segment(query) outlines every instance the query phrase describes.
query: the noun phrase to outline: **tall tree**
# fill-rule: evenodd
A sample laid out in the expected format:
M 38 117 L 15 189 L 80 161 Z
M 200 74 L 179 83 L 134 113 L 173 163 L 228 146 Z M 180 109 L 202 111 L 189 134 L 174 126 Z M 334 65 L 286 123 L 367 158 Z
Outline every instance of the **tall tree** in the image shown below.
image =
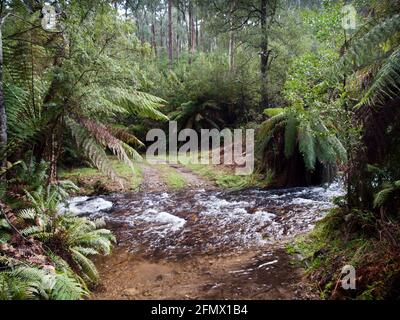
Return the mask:
M 229 70 L 232 72 L 234 70 L 235 64 L 235 42 L 233 26 L 234 24 L 233 17 L 233 13 L 235 9 L 236 1 L 234 0 L 232 0 L 231 4 L 230 19 L 229 41 Z
M 3 85 L 3 46 L 2 31 L 3 25 L 7 16 L 3 17 L 0 16 L 0 149 L 8 144 L 7 143 L 8 139 L 7 132 L 7 118 L 4 98 Z M 1 160 L 0 162 L 0 166 L 4 165 L 3 164 Z
M 0 145 L 2 146 L 6 144 L 7 144 L 7 119 L 5 109 L 5 105 L 3 91 L 3 55 L 2 42 L 2 38 L 1 27 L 0 30 Z M 0 27 L 2 23 L 2 20 L 0 17 Z
M 270 106 L 268 94 L 269 84 L 268 74 L 272 61 L 272 50 L 270 47 L 270 33 L 275 21 L 275 17 L 279 0 L 236 0 L 233 2 L 230 0 L 213 0 L 213 8 L 216 12 L 215 22 L 217 30 L 224 32 L 229 33 L 230 42 L 229 46 L 230 64 L 232 67 L 234 63 L 233 48 L 234 44 L 233 31 L 237 33 L 243 32 L 242 42 L 247 42 L 248 45 L 256 47 L 259 51 L 260 59 L 260 108 L 264 109 Z
M 260 12 L 261 39 L 260 46 L 261 51 L 260 52 L 261 62 L 260 60 L 261 72 L 261 91 L 260 89 L 261 97 L 261 109 L 268 108 L 269 104 L 268 93 L 268 61 L 269 57 L 268 44 L 269 37 L 268 39 L 267 20 L 267 10 L 268 0 L 261 0 L 260 5 L 261 5 Z
M 194 45 L 195 47 L 194 38 L 194 23 L 193 8 L 193 4 L 192 0 L 189 1 L 188 12 L 188 20 L 189 18 L 188 27 L 188 40 L 189 60 L 189 64 L 193 63 L 192 62 L 192 57 L 194 53 Z
M 173 62 L 173 11 L 172 13 L 173 9 L 172 0 L 168 0 L 168 45 L 169 63 L 170 67 L 172 70 Z

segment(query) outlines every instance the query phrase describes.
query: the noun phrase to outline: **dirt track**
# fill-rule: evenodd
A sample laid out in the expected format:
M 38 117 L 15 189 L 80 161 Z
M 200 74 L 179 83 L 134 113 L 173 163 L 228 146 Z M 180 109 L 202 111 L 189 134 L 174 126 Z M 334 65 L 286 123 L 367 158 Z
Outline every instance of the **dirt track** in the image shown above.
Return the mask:
M 111 256 L 98 259 L 96 263 L 100 272 L 102 281 L 90 299 L 109 300 L 182 299 L 316 299 L 317 295 L 311 291 L 311 287 L 304 276 L 303 270 L 292 265 L 290 256 L 283 250 L 283 244 L 274 244 L 267 249 L 251 249 L 238 252 L 214 252 L 209 254 L 197 253 L 171 258 L 167 256 L 150 256 L 137 248 L 132 253 L 132 248 L 128 245 L 123 236 L 128 226 L 121 224 L 113 224 L 109 226 L 116 232 L 119 243 Z M 146 165 L 143 169 L 145 183 L 141 187 L 141 192 L 168 191 L 167 187 L 159 176 L 157 170 Z M 184 176 L 188 183 L 188 188 L 204 188 L 215 189 L 213 185 L 184 168 L 177 166 L 173 168 Z M 180 190 L 184 194 L 188 190 Z

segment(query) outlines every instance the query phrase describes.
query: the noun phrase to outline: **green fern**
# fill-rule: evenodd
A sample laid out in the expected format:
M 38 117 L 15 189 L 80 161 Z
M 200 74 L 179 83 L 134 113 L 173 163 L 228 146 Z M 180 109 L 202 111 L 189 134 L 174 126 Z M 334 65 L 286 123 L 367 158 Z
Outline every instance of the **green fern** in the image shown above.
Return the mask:
M 55 276 L 55 282 L 51 292 L 50 298 L 54 300 L 79 300 L 88 295 L 88 293 L 76 279 L 64 273 L 60 273 Z
M 371 106 L 380 103 L 384 103 L 387 99 L 392 99 L 398 96 L 400 91 L 400 44 L 397 36 L 400 31 L 400 15 L 397 14 L 381 22 L 376 25 L 368 32 L 353 42 L 348 50 L 335 68 L 333 73 L 336 77 L 336 81 L 341 80 L 343 76 L 347 76 L 364 69 L 370 69 L 372 65 L 377 71 L 372 80 L 371 84 L 356 107 L 361 107 L 366 105 Z
M 353 73 L 353 72 L 371 64 L 387 56 L 387 53 L 379 46 L 395 35 L 400 29 L 400 15 L 396 14 L 375 26 L 367 33 L 360 38 L 354 41 L 348 51 L 341 59 L 339 63 L 336 67 L 338 71 L 334 74 L 339 75 L 344 73 L 348 75 Z
M 313 132 L 309 124 L 301 125 L 300 124 L 299 131 L 299 149 L 303 157 L 306 168 L 310 171 L 314 171 L 317 158 L 317 156 L 315 150 L 315 140 L 313 136 Z
M 0 272 L 0 300 L 36 300 L 40 299 L 49 300 L 79 300 L 88 295 L 88 293 L 82 285 L 71 274 L 64 272 L 56 272 L 50 269 L 41 269 L 37 267 L 27 266 L 19 266 L 6 271 Z
M 396 191 L 397 193 L 400 189 L 400 180 L 390 183 L 384 183 L 381 190 L 375 195 L 374 199 L 374 203 L 373 203 L 375 208 L 383 207 L 386 203 L 390 202 L 391 198 Z
M 92 282 L 98 281 L 98 273 L 94 265 L 88 257 L 99 254 L 107 255 L 111 253 L 112 243 L 117 241 L 110 231 L 102 228 L 104 225 L 104 220 L 99 220 L 91 221 L 87 219 L 66 214 L 60 215 L 56 213 L 58 209 L 58 204 L 64 199 L 57 196 L 63 193 L 57 190 L 60 186 L 49 187 L 45 192 L 43 188 L 35 192 L 34 195 L 27 193 L 29 199 L 34 208 L 22 210 L 17 216 L 26 227 L 22 230 L 22 234 L 26 236 L 30 236 L 45 243 L 50 248 L 55 244 L 54 250 L 60 250 L 60 244 L 65 255 L 69 256 L 79 267 L 83 277 Z
M 288 114 L 287 123 L 285 129 L 285 154 L 286 158 L 290 158 L 293 154 L 294 153 L 297 142 L 297 134 L 298 122 L 294 114 L 290 113 Z
M 400 89 L 400 45 L 387 60 L 375 76 L 373 80 L 372 84 L 360 102 L 359 101 L 358 107 L 365 105 L 372 105 L 378 102 L 380 103 L 384 103 L 386 99 L 392 99 L 399 95 Z
M 302 154 L 305 166 L 308 171 L 314 171 L 317 160 L 325 165 L 331 165 L 335 166 L 338 162 L 342 162 L 346 161 L 346 153 L 345 149 L 337 137 L 330 132 L 321 119 L 316 119 L 314 115 L 312 121 L 307 119 L 312 117 L 305 111 L 297 111 L 289 108 L 283 112 L 269 119 L 262 124 L 257 138 L 259 151 L 262 157 L 266 156 L 269 151 L 279 152 L 280 148 L 278 144 L 283 143 L 284 156 L 288 159 L 292 157 L 296 149 Z M 283 132 L 284 139 L 279 138 Z

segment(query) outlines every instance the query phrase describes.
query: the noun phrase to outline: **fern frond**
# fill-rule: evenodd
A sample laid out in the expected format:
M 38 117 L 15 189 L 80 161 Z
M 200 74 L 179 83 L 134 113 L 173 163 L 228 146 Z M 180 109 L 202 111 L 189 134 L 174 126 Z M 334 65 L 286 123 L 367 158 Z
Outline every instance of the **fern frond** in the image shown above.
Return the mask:
M 261 128 L 257 138 L 258 142 L 259 140 L 258 147 L 258 151 L 260 152 L 264 152 L 268 146 L 273 136 L 273 134 L 280 124 L 286 124 L 287 120 L 287 115 L 284 113 L 277 115 L 267 120 L 261 124 Z
M 391 194 L 394 192 L 395 188 L 393 187 L 387 187 L 379 191 L 375 196 L 374 201 L 373 203 L 375 208 L 377 208 L 383 206 L 387 201 Z
M 34 220 L 36 216 L 36 212 L 35 209 L 31 208 L 29 209 L 24 209 L 17 213 L 17 217 L 23 220 Z
M 74 120 L 70 118 L 66 118 L 65 121 L 67 127 L 69 128 L 72 135 L 75 139 L 78 146 L 97 168 L 108 175 L 112 179 L 118 181 L 122 184 L 122 182 L 117 176 L 114 170 L 110 161 L 109 161 L 105 152 L 99 145 L 96 140 L 94 140 L 86 130 Z
M 125 142 L 125 143 L 133 145 L 137 147 L 145 147 L 144 143 L 140 141 L 137 137 L 130 133 L 125 128 L 112 126 L 107 126 L 107 128 L 112 135 L 121 141 Z
M 292 156 L 295 150 L 297 143 L 297 135 L 298 121 L 295 116 L 294 114 L 290 113 L 289 112 L 285 129 L 285 157 L 288 159 Z
M 128 156 L 120 140 L 111 135 L 106 126 L 100 123 L 96 122 L 90 120 L 82 117 L 79 121 L 92 135 L 99 143 L 113 152 L 118 158 L 121 161 L 128 165 L 133 170 L 134 166 L 132 162 Z
M 75 278 L 69 276 L 65 273 L 60 273 L 55 276 L 55 282 L 50 295 L 51 299 L 58 300 L 79 300 L 88 295 L 88 293 Z
M 71 248 L 72 256 L 76 263 L 81 267 L 82 271 L 92 282 L 96 283 L 99 279 L 99 275 L 97 270 L 93 262 L 83 254 L 79 251 L 74 248 Z
M 312 171 L 315 169 L 316 160 L 317 160 L 315 149 L 315 142 L 312 131 L 309 124 L 302 124 L 299 128 L 299 149 L 303 157 L 306 169 Z
M 169 118 L 160 111 L 158 110 L 167 102 L 162 99 L 146 93 L 137 91 L 131 91 L 120 88 L 110 88 L 110 89 L 106 98 L 111 102 L 121 107 L 127 113 L 137 116 L 150 119 L 157 120 L 169 120 Z
M 400 15 L 396 14 L 372 28 L 369 32 L 359 39 L 354 42 L 349 50 L 341 59 L 336 67 L 337 71 L 333 74 L 340 75 L 344 74 L 348 75 L 361 68 L 370 64 L 379 58 L 383 59 L 388 54 L 378 47 L 379 45 L 385 42 L 400 30 Z
M 378 72 L 374 78 L 371 86 L 366 93 L 360 102 L 356 107 L 359 107 L 365 105 L 372 105 L 378 102 L 383 103 L 385 102 L 385 99 L 392 99 L 398 96 L 400 92 L 400 45 L 392 54 L 384 64 Z

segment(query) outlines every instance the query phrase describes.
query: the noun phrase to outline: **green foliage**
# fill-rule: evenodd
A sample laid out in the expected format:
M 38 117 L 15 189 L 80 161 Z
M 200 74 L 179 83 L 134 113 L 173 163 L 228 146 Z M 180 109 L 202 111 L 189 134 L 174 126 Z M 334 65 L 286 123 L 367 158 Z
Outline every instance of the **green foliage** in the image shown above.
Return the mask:
M 282 113 L 264 122 L 258 136 L 258 142 L 261 147 L 258 151 L 264 156 L 268 150 L 279 150 L 274 144 L 284 143 L 284 154 L 287 159 L 291 158 L 296 148 L 301 152 L 307 171 L 314 171 L 317 160 L 326 165 L 336 165 L 337 163 L 346 161 L 346 152 L 339 140 L 329 131 L 320 118 L 316 118 L 316 115 L 304 110 L 302 111 L 289 108 Z M 278 133 L 284 131 L 284 139 L 278 139 Z
M 84 298 L 88 293 L 77 280 L 73 275 L 65 272 L 56 272 L 51 268 L 45 269 L 29 266 L 18 266 L 8 271 L 0 272 L 0 300 L 35 300 L 39 299 L 50 300 L 78 300 Z
M 273 117 L 278 115 L 284 112 L 284 109 L 282 108 L 269 108 L 264 110 L 264 114 L 268 116 L 269 117 Z
M 375 208 L 382 207 L 386 204 L 390 202 L 390 203 L 393 202 L 395 195 L 400 189 L 400 181 L 395 181 L 390 183 L 388 182 L 382 184 L 381 189 L 378 193 L 376 193 L 374 200 L 374 206 Z
M 17 215 L 21 222 L 26 227 L 20 232 L 25 236 L 30 236 L 43 242 L 54 252 L 62 252 L 63 257 L 68 256 L 75 264 L 79 271 L 86 280 L 93 282 L 98 281 L 98 273 L 93 263 L 89 260 L 89 256 L 101 254 L 110 254 L 112 243 L 116 240 L 109 230 L 101 229 L 104 225 L 104 220 L 91 221 L 84 218 L 76 217 L 66 214 L 59 215 L 59 204 L 65 200 L 65 186 L 58 185 L 56 186 L 50 185 L 45 192 L 42 188 L 38 190 L 33 194 L 27 193 L 28 199 L 33 208 L 23 210 Z
M 103 220 L 92 221 L 85 218 L 73 216 L 68 213 L 61 213 L 60 205 L 64 203 L 69 196 L 69 192 L 78 190 L 75 185 L 67 181 L 46 185 L 47 177 L 45 173 L 48 164 L 43 162 L 37 163 L 31 158 L 30 163 L 21 162 L 17 169 L 16 173 L 21 175 L 14 180 L 30 188 L 25 193 L 25 197 L 21 198 L 19 206 L 24 207 L 15 214 L 1 202 L 0 231 L 0 269 L 0 299 L 13 299 L 77 300 L 86 297 L 89 293 L 87 285 L 98 282 L 98 273 L 95 266 L 90 258 L 95 255 L 105 255 L 110 254 L 112 245 L 115 239 L 111 232 L 103 228 L 105 224 Z M 24 245 L 26 241 L 30 242 L 28 246 Z
M 397 298 L 398 294 L 398 287 L 396 282 L 398 278 L 399 262 L 396 253 L 398 249 L 390 239 L 398 233 L 398 227 L 391 222 L 383 225 L 387 232 L 382 232 L 382 221 L 377 222 L 373 213 L 356 210 L 349 211 L 345 208 L 337 208 L 330 211 L 326 217 L 322 220 L 310 234 L 298 238 L 287 247 L 287 251 L 291 254 L 301 255 L 301 263 L 323 299 L 379 300 Z M 342 268 L 346 265 L 353 265 L 357 271 L 357 285 L 355 290 L 342 290 L 340 283 Z M 376 236 L 371 236 L 371 228 L 376 230 Z M 355 224 L 362 226 L 356 229 Z
M 45 157 L 45 151 L 56 144 L 65 145 L 64 140 L 75 141 L 76 145 L 95 166 L 104 171 L 113 179 L 118 179 L 107 160 L 105 149 L 110 150 L 122 161 L 133 167 L 132 161 L 139 158 L 137 152 L 128 144 L 141 145 L 140 141 L 132 134 L 124 133 L 109 128 L 120 117 L 131 117 L 164 120 L 168 119 L 160 110 L 165 103 L 162 99 L 140 91 L 136 84 L 136 76 L 140 73 L 135 62 L 142 54 L 141 47 L 133 32 L 133 25 L 128 21 L 121 21 L 110 5 L 100 3 L 93 6 L 91 14 L 87 15 L 85 4 L 73 0 L 64 10 L 62 18 L 63 29 L 62 33 L 54 35 L 54 39 L 49 40 L 46 33 L 40 29 L 28 32 L 19 23 L 13 31 L 22 32 L 21 40 L 5 40 L 5 99 L 7 107 L 9 134 L 9 144 L 4 152 L 8 155 L 34 147 L 39 157 Z M 28 36 L 35 41 L 34 49 L 26 47 L 24 38 Z M 53 42 L 63 43 L 63 39 L 68 39 L 69 45 L 56 50 Z M 17 18 L 11 17 L 6 22 L 6 31 Z M 30 16 L 34 23 L 41 24 L 38 16 Z M 24 11 L 19 14 L 28 16 L 30 14 Z M 44 148 L 36 147 L 44 144 Z
M 358 106 L 373 105 L 387 101 L 398 96 L 400 84 L 399 69 L 400 54 L 398 32 L 400 32 L 400 14 L 394 14 L 373 26 L 369 31 L 355 38 L 352 42 L 350 47 L 336 66 L 334 74 L 341 80 L 343 76 L 351 75 L 356 72 L 363 73 L 367 76 L 372 70 L 375 70 L 374 74 L 367 90 L 362 95 Z
M 298 121 L 295 116 L 294 114 L 289 113 L 288 116 L 287 123 L 285 129 L 285 154 L 286 158 L 290 158 L 293 154 L 295 150 L 297 141 L 297 133 Z
M 211 53 L 197 53 L 190 65 L 182 61 L 173 70 L 166 72 L 162 72 L 162 67 L 153 62 L 154 70 L 150 69 L 153 81 L 146 81 L 149 88 L 153 93 L 167 100 L 171 119 L 177 120 L 180 127 L 186 127 L 198 130 L 202 128 L 221 128 L 245 121 L 246 117 L 253 117 L 255 112 L 250 110 L 256 107 L 259 96 L 258 89 L 255 84 L 258 65 L 254 61 L 249 62 L 245 54 L 237 53 L 238 67 L 230 72 L 228 65 L 228 58 L 225 52 L 219 51 Z

